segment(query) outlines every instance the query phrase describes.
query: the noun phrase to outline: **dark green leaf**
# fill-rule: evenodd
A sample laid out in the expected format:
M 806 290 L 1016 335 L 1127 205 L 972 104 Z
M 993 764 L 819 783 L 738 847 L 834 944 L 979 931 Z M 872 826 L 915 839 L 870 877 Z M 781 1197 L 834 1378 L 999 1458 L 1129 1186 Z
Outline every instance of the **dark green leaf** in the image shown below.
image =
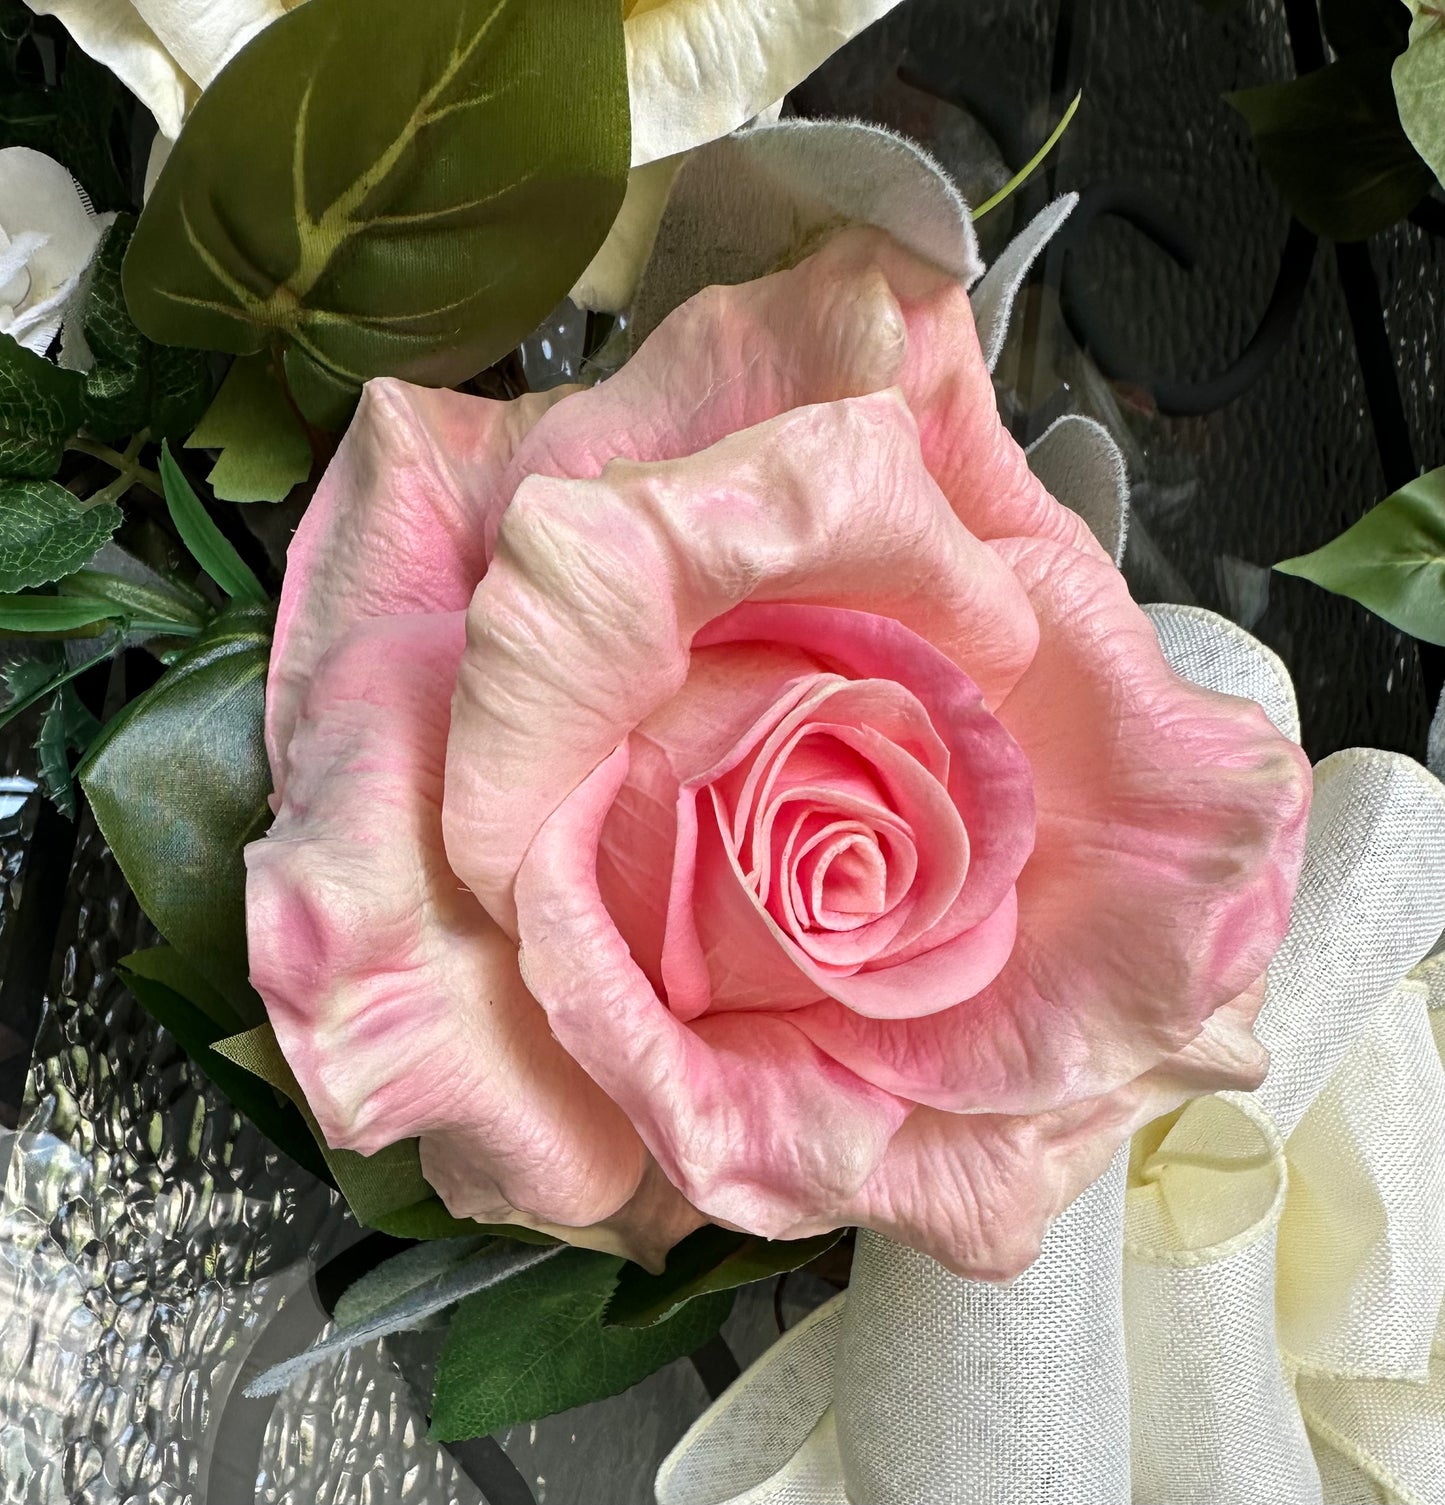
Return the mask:
M 165 938 L 235 1003 L 250 997 L 245 941 L 243 848 L 269 825 L 271 779 L 264 743 L 264 689 L 272 622 L 269 609 L 235 606 L 223 613 L 162 678 L 107 725 L 79 773 L 98 824 L 144 910 Z
M 394 1332 L 417 1329 L 427 1320 L 466 1297 L 520 1277 L 528 1269 L 561 1256 L 553 1251 L 530 1249 L 497 1241 L 485 1241 L 486 1247 L 478 1250 L 475 1240 L 451 1241 L 454 1257 L 448 1261 L 438 1260 L 436 1244 L 407 1252 L 390 1263 L 406 1262 L 420 1266 L 424 1279 L 406 1285 L 393 1299 L 373 1308 L 358 1321 L 347 1323 L 337 1314 L 338 1326 L 310 1349 L 263 1372 L 246 1387 L 246 1395 L 253 1398 L 280 1393 L 298 1376 L 327 1358 Z M 457 1252 L 460 1244 L 472 1244 L 469 1256 Z M 419 1272 L 408 1270 L 408 1277 Z
M 75 819 L 76 805 L 70 760 L 71 755 L 83 753 L 99 730 L 99 724 L 79 699 L 71 685 L 62 684 L 42 720 L 35 744 L 42 790 L 66 819 Z
M 157 340 L 251 354 L 283 336 L 291 356 L 304 357 L 341 392 L 383 373 L 444 386 L 470 376 L 514 347 L 566 293 L 603 239 L 621 203 L 630 158 L 622 14 L 615 0 L 430 0 L 424 5 L 397 5 L 394 0 L 307 0 L 257 35 L 204 91 L 148 202 L 126 264 L 126 291 L 138 323 Z M 315 412 L 315 395 L 298 372 L 291 385 L 304 412 Z
M 1403 219 L 1428 190 L 1433 179 L 1401 127 L 1390 79 L 1391 54 L 1386 48 L 1355 54 L 1291 81 L 1238 92 L 1226 97 L 1250 125 L 1262 162 L 1299 220 L 1316 233 L 1342 241 L 1361 240 Z
M 132 216 L 122 214 L 108 230 L 94 262 L 81 324 L 96 363 L 85 378 L 84 419 L 87 429 L 102 440 L 115 441 L 147 428 L 152 438 L 181 437 L 189 433 L 204 412 L 210 396 L 211 383 L 207 359 L 201 352 L 152 343 L 136 326 L 127 307 L 120 272 L 136 224 Z
M 677 1357 L 693 1352 L 716 1333 L 731 1307 L 732 1293 L 714 1293 L 688 1303 L 675 1317 L 644 1328 L 606 1327 L 601 1320 L 622 1262 L 614 1258 L 572 1248 L 508 1281 L 464 1300 L 453 1317 L 438 1367 L 432 1411 L 432 1434 L 442 1442 L 477 1436 L 621 1392 Z
M 217 499 L 235 502 L 279 501 L 309 476 L 313 456 L 308 438 L 271 370 L 272 356 L 266 352 L 235 360 L 216 398 L 188 442 L 188 447 L 222 450 L 207 480 Z
M 84 380 L 77 372 L 64 370 L 19 345 L 11 336 L 0 334 L 0 475 L 16 478 L 44 479 L 54 475 L 61 462 L 67 441 L 79 431 Z
M 669 1317 L 697 1297 L 765 1279 L 799 1268 L 819 1256 L 839 1240 L 842 1229 L 804 1240 L 773 1241 L 708 1225 L 686 1237 L 669 1252 L 663 1273 L 654 1276 L 631 1262 L 624 1266 L 605 1314 L 607 1326 L 648 1327 Z
M 73 635 L 94 636 L 96 632 L 84 630 L 123 618 L 125 609 L 107 600 L 74 595 L 0 595 L 0 632 L 32 634 L 37 636 L 60 637 Z
M 263 587 L 210 517 L 176 463 L 167 443 L 162 444 L 160 472 L 171 517 L 184 544 L 202 568 L 231 599 L 260 606 L 268 600 Z
M 5 708 L 43 692 L 65 668 L 65 660 L 62 652 L 54 647 L 47 647 L 34 655 L 6 665 L 0 675 L 4 681 L 6 696 L 3 704 Z
M 76 807 L 65 728 L 65 712 L 59 693 L 44 715 L 34 746 L 38 762 L 39 782 L 43 793 L 67 819 L 74 819 Z
M 1328 590 L 1349 597 L 1403 631 L 1432 644 L 1445 645 L 1445 471 L 1444 467 L 1428 472 L 1382 501 L 1349 529 L 1314 552 L 1277 563 L 1274 569 L 1312 581 Z
M 160 1023 L 241 1113 L 293 1159 L 325 1180 L 326 1166 L 300 1113 L 263 1081 L 211 1048 L 230 1031 L 213 1017 L 218 1008 L 230 1013 L 230 1007 L 172 948 L 162 947 L 123 958 L 116 971 L 148 1013 Z
M 0 480 L 0 591 L 9 592 L 52 582 L 84 565 L 111 536 L 123 521 L 119 508 L 107 502 L 87 508 L 65 488 L 50 480 Z
M 85 568 L 73 573 L 57 583 L 57 590 L 64 596 L 80 596 L 96 602 L 109 602 L 138 630 L 165 631 L 184 636 L 196 636 L 207 624 L 213 613 L 200 604 L 195 596 L 152 572 L 153 584 L 122 577 L 99 569 Z
M 13 666 L 4 673 L 10 698 L 0 709 L 0 729 L 100 661 L 96 659 L 87 659 L 76 665 L 66 665 L 65 660 L 58 655 L 48 665 L 45 674 L 33 665 Z

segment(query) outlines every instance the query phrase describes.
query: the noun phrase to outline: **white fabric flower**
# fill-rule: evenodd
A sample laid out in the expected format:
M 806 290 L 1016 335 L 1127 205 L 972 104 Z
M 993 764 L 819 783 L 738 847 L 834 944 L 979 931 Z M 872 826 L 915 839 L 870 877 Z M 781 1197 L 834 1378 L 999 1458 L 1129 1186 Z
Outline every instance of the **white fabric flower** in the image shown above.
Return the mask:
M 110 68 L 153 113 L 163 136 L 173 140 L 180 132 L 185 117 L 199 94 L 252 36 L 303 0 L 26 0 L 35 13 L 56 16 L 83 50 Z
M 45 355 L 62 323 L 112 215 L 95 216 L 83 194 L 66 169 L 44 154 L 21 146 L 0 150 L 0 331 L 36 353 Z
M 631 117 L 633 171 L 624 203 L 611 232 L 570 296 L 583 308 L 617 310 L 629 302 L 655 237 L 672 180 L 685 152 L 725 135 L 776 107 L 782 97 L 853 36 L 896 6 L 897 0 L 662 0 L 623 0 Z

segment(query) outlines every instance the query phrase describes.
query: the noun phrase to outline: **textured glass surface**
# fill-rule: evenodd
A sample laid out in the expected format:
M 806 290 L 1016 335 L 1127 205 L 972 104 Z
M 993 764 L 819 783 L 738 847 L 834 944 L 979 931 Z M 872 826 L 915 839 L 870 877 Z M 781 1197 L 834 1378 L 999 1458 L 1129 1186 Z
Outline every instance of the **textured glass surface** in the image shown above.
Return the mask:
M 1093 413 L 1120 438 L 1135 482 L 1127 571 L 1140 598 L 1199 602 L 1231 615 L 1276 647 L 1295 674 L 1311 754 L 1362 741 L 1422 753 L 1427 706 L 1414 646 L 1352 604 L 1268 571 L 1273 560 L 1314 547 L 1353 520 L 1415 465 L 1445 461 L 1445 409 L 1437 393 L 1445 333 L 1445 242 L 1412 222 L 1358 249 L 1306 244 L 1260 170 L 1225 91 L 1290 75 L 1294 55 L 1282 5 L 1252 0 L 1226 7 L 1115 0 L 908 0 L 794 93 L 792 110 L 878 119 L 926 141 L 978 202 L 1030 155 L 1078 87 L 1085 103 L 1047 171 L 979 227 L 990 256 L 1056 191 L 1079 190 L 1082 204 L 1021 304 L 1000 374 L 1011 423 L 1025 440 L 1065 410 Z M 0 787 L 0 1165 L 8 1165 L 0 1211 L 0 1505 L 283 1505 L 643 1505 L 657 1463 L 719 1388 L 778 1334 L 774 1282 L 743 1292 L 720 1340 L 619 1397 L 447 1449 L 427 1440 L 426 1400 L 437 1337 L 427 1332 L 373 1344 L 315 1369 L 274 1400 L 246 1401 L 244 1381 L 326 1329 L 316 1274 L 363 1237 L 334 1196 L 246 1125 L 112 979 L 117 958 L 154 940 L 87 816 L 73 828 L 21 783 Z M 566 306 L 522 347 L 520 373 L 538 388 L 578 375 L 585 324 Z M 0 778 L 33 775 L 32 722 L 0 738 Z M 831 1293 L 821 1280 L 790 1276 L 776 1306 L 788 1323 Z

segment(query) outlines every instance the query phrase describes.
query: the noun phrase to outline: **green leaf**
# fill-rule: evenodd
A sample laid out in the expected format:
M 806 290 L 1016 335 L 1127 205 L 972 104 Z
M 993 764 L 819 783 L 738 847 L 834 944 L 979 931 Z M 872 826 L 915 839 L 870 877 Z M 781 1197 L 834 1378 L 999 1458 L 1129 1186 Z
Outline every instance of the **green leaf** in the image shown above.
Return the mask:
M 146 914 L 166 938 L 234 1003 L 253 997 L 247 981 L 243 848 L 269 826 L 271 778 L 264 743 L 264 681 L 270 650 L 271 612 L 259 607 L 233 607 L 224 612 L 160 680 L 108 724 L 78 774 L 102 832 Z
M 110 603 L 116 610 L 111 614 L 125 617 L 134 630 L 154 631 L 183 636 L 197 636 L 214 614 L 193 596 L 154 572 L 146 571 L 156 583 L 150 584 L 91 568 L 83 568 L 57 582 L 57 591 L 63 596 L 78 596 L 97 603 Z
M 309 476 L 312 462 L 311 444 L 271 370 L 272 356 L 266 352 L 236 359 L 211 406 L 188 441 L 186 447 L 222 450 L 207 480 L 217 499 L 234 502 L 279 501 Z
M 1445 17 L 1438 8 L 1414 4 L 1415 16 L 1408 33 L 1409 45 L 1394 61 L 1391 76 L 1401 125 L 1413 145 L 1438 180 L 1445 182 Z
M 83 704 L 69 684 L 62 684 L 41 722 L 35 745 L 42 790 L 63 816 L 72 821 L 77 813 L 70 761 L 71 754 L 83 753 L 99 730 L 99 723 Z
M 98 663 L 101 659 L 87 659 L 76 665 L 66 665 L 64 659 L 58 656 L 47 663 L 10 666 L 4 675 L 10 698 L 0 710 L 0 728 L 4 727 L 26 711 Z
M 623 1267 L 605 1315 L 606 1325 L 631 1328 L 650 1326 L 669 1317 L 695 1298 L 768 1278 L 796 1269 L 821 1255 L 842 1237 L 842 1229 L 804 1240 L 773 1241 L 709 1225 L 686 1237 L 669 1252 L 663 1273 L 654 1276 L 631 1262 Z
M 229 1030 L 214 1017 L 218 1010 L 232 1014 L 229 1004 L 170 947 L 161 947 L 127 956 L 117 966 L 117 973 L 150 1015 L 173 1035 L 179 1045 L 244 1116 L 297 1162 L 326 1180 L 326 1166 L 300 1113 L 263 1081 L 212 1049 Z
M 335 1322 L 342 1327 L 352 1326 L 366 1321 L 429 1286 L 486 1247 L 492 1241 L 480 1236 L 444 1239 L 418 1245 L 386 1259 L 355 1281 L 337 1301 L 333 1315 Z
M 205 89 L 147 204 L 124 269 L 126 290 L 136 321 L 155 339 L 248 355 L 283 337 L 293 392 L 308 415 L 316 406 L 292 360 L 301 357 L 341 393 L 383 373 L 441 386 L 467 378 L 513 348 L 570 289 L 611 226 L 624 192 L 630 149 L 621 11 L 615 0 L 430 0 L 424 5 L 397 5 L 394 0 L 308 0 L 259 33 Z
M 1353 599 L 1394 626 L 1423 641 L 1445 646 L 1445 471 L 1444 467 L 1428 472 L 1386 498 L 1342 534 L 1311 553 L 1279 562 L 1274 568 L 1283 573 L 1307 579 L 1326 589 Z
M 338 1326 L 308 1350 L 263 1372 L 246 1387 L 245 1394 L 252 1398 L 277 1394 L 298 1377 L 325 1359 L 394 1332 L 417 1329 L 430 1318 L 473 1293 L 495 1288 L 544 1262 L 559 1257 L 557 1251 L 529 1249 L 490 1240 L 479 1251 L 474 1240 L 454 1241 L 473 1245 L 470 1254 L 443 1263 L 436 1258 L 437 1245 L 410 1251 L 391 1264 L 415 1255 L 426 1276 L 419 1284 L 408 1285 L 394 1299 L 374 1308 L 358 1322 L 342 1323 L 338 1310 Z
M 0 480 L 0 591 L 9 592 L 54 581 L 85 564 L 113 534 L 123 521 L 119 508 L 107 502 L 86 509 L 69 490 L 50 480 Z
M 688 1303 L 676 1316 L 644 1328 L 606 1327 L 601 1320 L 622 1262 L 618 1259 L 572 1248 L 511 1280 L 463 1300 L 452 1320 L 438 1367 L 432 1409 L 432 1435 L 443 1442 L 479 1436 L 623 1391 L 674 1359 L 694 1351 L 716 1333 L 731 1308 L 732 1293 L 713 1293 Z
M 162 443 L 160 473 L 170 514 L 183 543 L 202 568 L 229 597 L 240 602 L 260 605 L 269 600 L 263 587 L 210 517 L 171 454 L 168 443 Z
M 66 734 L 66 716 L 60 693 L 44 714 L 34 747 L 38 761 L 39 782 L 44 793 L 67 819 L 75 819 L 76 807 Z
M 94 636 L 94 632 L 83 631 L 96 625 L 119 620 L 124 616 L 124 609 L 109 601 L 82 596 L 22 595 L 0 596 L 0 632 L 60 637 L 73 635 Z
M 1301 222 L 1318 234 L 1342 241 L 1361 240 L 1403 219 L 1430 187 L 1431 176 L 1401 126 L 1390 81 L 1391 52 L 1382 48 L 1355 54 L 1288 82 L 1237 92 L 1225 97 L 1250 125 L 1262 163 Z
M 136 226 L 133 216 L 121 214 L 106 233 L 93 264 L 82 319 L 83 331 L 96 362 L 86 377 L 83 405 L 85 427 L 98 438 L 111 442 L 148 429 L 151 438 L 181 437 L 189 433 L 204 412 L 210 396 L 211 380 L 206 356 L 200 352 L 153 343 L 138 329 L 128 310 L 122 286 L 122 266 Z
M 16 478 L 45 479 L 54 475 L 61 462 L 67 441 L 77 433 L 81 424 L 81 399 L 85 381 L 78 372 L 64 370 L 21 346 L 11 336 L 0 334 L 0 475 Z

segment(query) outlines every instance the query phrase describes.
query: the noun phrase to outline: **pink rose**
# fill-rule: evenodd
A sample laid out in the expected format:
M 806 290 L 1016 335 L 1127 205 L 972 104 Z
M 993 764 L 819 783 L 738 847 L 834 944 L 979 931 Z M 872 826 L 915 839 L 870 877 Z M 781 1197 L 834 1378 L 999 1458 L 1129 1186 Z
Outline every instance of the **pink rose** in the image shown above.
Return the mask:
M 1302 851 L 1309 765 L 1253 704 L 1198 689 L 1173 674 L 1119 573 L 1079 520 L 1045 493 L 1000 424 L 964 289 L 875 231 L 848 230 L 797 267 L 744 286 L 708 289 L 667 319 L 621 372 L 595 389 L 495 401 L 374 381 L 292 544 L 271 667 L 267 730 L 278 799 L 275 827 L 248 851 L 251 974 L 328 1141 L 364 1153 L 419 1135 L 424 1173 L 455 1215 L 547 1226 L 651 1260 L 705 1218 L 778 1238 L 862 1223 L 924 1250 L 958 1272 L 1002 1277 L 1029 1263 L 1047 1226 L 1137 1125 L 1199 1091 L 1256 1085 L 1266 1060 L 1251 1032 L 1267 964 L 1283 937 Z

